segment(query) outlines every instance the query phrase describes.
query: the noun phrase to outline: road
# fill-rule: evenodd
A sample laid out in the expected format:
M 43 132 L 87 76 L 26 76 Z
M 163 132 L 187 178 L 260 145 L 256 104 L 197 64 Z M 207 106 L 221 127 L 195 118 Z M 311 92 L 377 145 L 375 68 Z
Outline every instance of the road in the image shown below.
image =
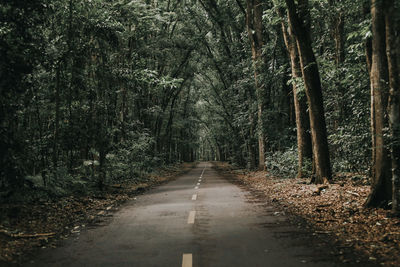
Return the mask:
M 87 228 L 78 235 L 72 237 L 62 243 L 60 247 L 42 250 L 33 260 L 23 265 L 30 266 L 143 266 L 221 267 L 286 266 L 339 266 L 323 254 L 319 254 L 324 248 L 317 250 L 302 233 L 298 226 L 290 225 L 284 215 L 250 193 L 224 179 L 212 168 L 210 163 L 200 163 L 197 167 L 176 180 L 151 190 L 122 206 L 105 225 Z

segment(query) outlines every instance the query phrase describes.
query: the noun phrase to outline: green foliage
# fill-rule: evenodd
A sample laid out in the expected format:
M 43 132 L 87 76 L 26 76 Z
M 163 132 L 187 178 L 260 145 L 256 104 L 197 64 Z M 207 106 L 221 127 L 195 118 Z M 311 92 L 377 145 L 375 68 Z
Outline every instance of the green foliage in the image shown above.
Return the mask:
M 160 159 L 151 155 L 151 151 L 154 144 L 154 140 L 147 132 L 140 133 L 130 132 L 126 141 L 120 143 L 106 155 L 106 163 L 108 175 L 108 182 L 115 183 L 128 180 L 133 180 L 139 182 L 146 177 L 144 176 L 152 171 L 157 166 L 161 165 Z
M 18 127 L 18 123 L 22 118 L 25 110 L 24 107 L 30 99 L 30 95 L 29 88 L 32 83 L 32 78 L 31 74 L 41 55 L 43 46 L 40 42 L 42 37 L 40 29 L 43 24 L 43 7 L 45 7 L 45 2 L 40 0 L 26 2 L 24 1 L 9 1 L 0 3 L 0 113 L 0 188 L 18 188 L 22 186 L 26 167 L 24 163 L 29 157 L 25 152 L 25 146 L 27 142 L 27 133 Z
M 171 4 L 148 1 L 57 1 L 50 2 L 42 1 L 14 1 L 0 4 L 1 19 L 0 24 L 1 80 L 0 145 L 1 151 L 8 151 L 1 156 L 0 191 L 16 195 L 22 184 L 28 184 L 27 189 L 58 196 L 73 193 L 81 193 L 93 187 L 124 180 L 140 181 L 156 167 L 182 160 L 194 160 L 189 154 L 194 155 L 197 137 L 193 123 L 195 99 L 188 101 L 193 70 L 193 38 L 188 38 L 193 32 L 183 18 L 188 16 L 185 6 L 178 2 Z M 180 144 L 184 144 L 185 149 L 179 149 Z
M 36 0 L 32 1 L 8 1 L 0 4 L 0 151 L 6 151 L 0 155 L 0 191 L 5 195 L 23 188 L 53 195 L 80 193 L 96 186 L 103 188 L 104 184 L 125 181 L 139 182 L 156 167 L 180 161 L 207 160 L 228 160 L 241 167 L 254 168 L 258 157 L 258 132 L 264 132 L 267 153 L 266 164 L 272 173 L 294 178 L 297 173 L 296 139 L 292 84 L 297 83 L 299 97 L 306 97 L 302 79 L 293 79 L 290 74 L 290 63 L 281 32 L 281 19 L 277 14 L 277 8 L 287 8 L 284 1 L 263 2 L 263 21 L 265 41 L 256 80 L 260 84 L 259 97 L 255 91 L 254 68 L 245 15 L 238 1 L 133 1 L 129 0 L 55 1 Z M 333 168 L 337 172 L 355 171 L 366 172 L 369 166 L 369 79 L 365 64 L 364 42 L 370 35 L 370 17 L 362 16 L 364 0 L 325 1 L 310 1 L 311 34 L 324 89 L 323 93 Z M 339 64 L 335 62 L 334 15 L 341 12 L 344 16 L 345 60 Z M 261 122 L 258 121 L 258 100 L 262 107 Z
M 333 169 L 336 172 L 346 172 L 367 173 L 369 169 L 370 159 L 370 133 L 359 129 L 355 129 L 354 126 L 348 126 L 346 127 L 340 128 L 333 134 L 329 135 L 329 141 L 331 145 L 331 149 L 333 154 L 334 154 Z
M 266 153 L 266 167 L 270 174 L 286 178 L 296 178 L 298 171 L 297 165 L 298 167 L 298 153 L 296 148 L 290 147 L 292 148 L 287 148 L 280 151 L 273 152 L 269 153 Z M 309 162 L 305 162 L 303 169 L 303 174 L 307 177 L 311 177 L 312 161 L 307 161 Z

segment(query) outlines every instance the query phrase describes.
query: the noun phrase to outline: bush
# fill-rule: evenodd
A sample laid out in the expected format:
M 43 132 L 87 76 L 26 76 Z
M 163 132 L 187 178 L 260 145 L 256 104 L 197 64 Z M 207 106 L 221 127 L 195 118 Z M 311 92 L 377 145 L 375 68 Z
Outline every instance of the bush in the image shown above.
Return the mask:
M 145 180 L 148 173 L 152 171 L 154 167 L 161 164 L 161 159 L 157 157 L 152 156 L 152 152 L 154 140 L 151 136 L 146 133 L 136 133 L 132 132 L 130 137 L 124 142 L 115 147 L 106 157 L 106 162 L 108 173 L 108 180 L 113 183 L 128 180 L 133 180 L 140 182 Z
M 267 170 L 272 174 L 278 176 L 286 178 L 295 178 L 297 174 L 298 162 L 298 155 L 297 148 L 291 147 L 284 151 L 277 151 L 266 154 L 266 160 L 265 162 Z M 306 174 L 310 174 L 311 166 L 311 162 L 306 162 L 305 167 Z

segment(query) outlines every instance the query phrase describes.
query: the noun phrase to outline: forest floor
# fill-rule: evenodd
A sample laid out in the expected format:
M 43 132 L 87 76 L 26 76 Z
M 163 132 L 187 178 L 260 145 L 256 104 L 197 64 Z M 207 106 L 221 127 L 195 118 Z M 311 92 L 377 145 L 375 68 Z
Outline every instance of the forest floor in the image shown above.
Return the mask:
M 336 177 L 331 184 L 325 186 L 309 184 L 309 179 L 282 179 L 274 177 L 263 171 L 253 172 L 237 169 L 226 163 L 215 163 L 215 167 L 223 172 L 233 174 L 236 182 L 244 186 L 255 194 L 263 194 L 266 199 L 288 215 L 299 217 L 305 221 L 315 235 L 331 241 L 339 249 L 335 252 L 341 261 L 353 265 L 358 262 L 357 257 L 374 263 L 378 266 L 400 266 L 400 219 L 391 217 L 388 210 L 380 209 L 365 209 L 363 205 L 371 188 L 362 179 L 351 179 L 351 177 Z
M 173 180 L 180 175 L 189 171 L 197 164 L 194 163 L 184 163 L 171 167 L 161 168 L 152 175 L 150 175 L 147 182 L 138 184 L 126 182 L 127 183 L 108 186 L 106 190 L 100 194 L 94 194 L 82 196 L 73 196 L 60 198 L 56 200 L 37 203 L 11 204 L 0 204 L 0 212 L 9 214 L 7 222 L 0 221 L 0 266 L 11 262 L 16 263 L 20 262 L 39 248 L 55 247 L 59 240 L 68 238 L 71 234 L 80 232 L 82 228 L 99 224 L 117 210 L 119 206 L 128 200 L 134 199 L 138 195 L 157 185 Z

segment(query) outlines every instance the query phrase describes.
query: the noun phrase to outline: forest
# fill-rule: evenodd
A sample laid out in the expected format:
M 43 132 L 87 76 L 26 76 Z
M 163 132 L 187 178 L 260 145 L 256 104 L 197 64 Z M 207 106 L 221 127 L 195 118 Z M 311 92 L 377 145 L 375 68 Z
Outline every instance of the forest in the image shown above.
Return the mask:
M 264 171 L 278 177 L 294 179 L 307 178 L 310 184 L 330 184 L 337 180 L 360 176 L 371 188 L 367 198 L 362 200 L 365 208 L 383 208 L 395 216 L 400 215 L 400 0 L 86 0 L 14 0 L 0 2 L 0 203 L 22 203 L 82 194 L 90 190 L 105 191 L 110 185 L 128 182 L 141 183 L 157 168 L 184 162 L 209 161 L 229 162 L 235 168 Z

